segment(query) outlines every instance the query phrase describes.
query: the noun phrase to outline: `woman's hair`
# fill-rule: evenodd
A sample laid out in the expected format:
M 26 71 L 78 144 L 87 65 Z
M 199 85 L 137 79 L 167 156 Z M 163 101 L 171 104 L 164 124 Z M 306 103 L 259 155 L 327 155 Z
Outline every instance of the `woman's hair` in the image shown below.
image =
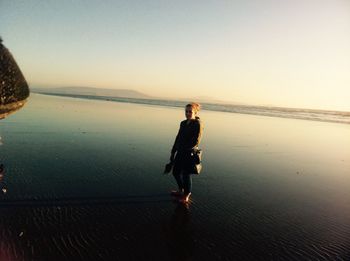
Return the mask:
M 186 107 L 191 107 L 193 111 L 193 112 L 198 113 L 200 111 L 201 105 L 198 103 L 192 102 L 188 104 L 187 103 Z

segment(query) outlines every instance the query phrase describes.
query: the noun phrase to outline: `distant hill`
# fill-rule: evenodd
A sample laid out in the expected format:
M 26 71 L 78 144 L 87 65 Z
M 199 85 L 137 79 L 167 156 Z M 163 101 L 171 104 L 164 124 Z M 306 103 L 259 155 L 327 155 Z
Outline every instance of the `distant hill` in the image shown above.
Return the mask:
M 98 96 L 119 97 L 131 98 L 146 99 L 153 98 L 153 97 L 134 90 L 124 89 L 105 89 L 90 87 L 59 87 L 55 88 L 32 88 L 31 90 L 34 92 L 38 93 L 57 94 L 62 94 L 85 95 Z
M 227 104 L 240 104 L 233 102 L 227 102 L 213 98 L 209 96 L 200 96 L 189 98 L 180 98 L 158 97 L 152 96 L 142 93 L 138 91 L 127 89 L 105 89 L 90 87 L 66 87 L 46 88 L 32 87 L 31 91 L 35 93 L 52 94 L 75 95 L 97 96 L 106 97 L 130 98 L 141 99 L 169 100 L 178 101 L 189 102 L 196 101 L 194 102 L 204 103 Z

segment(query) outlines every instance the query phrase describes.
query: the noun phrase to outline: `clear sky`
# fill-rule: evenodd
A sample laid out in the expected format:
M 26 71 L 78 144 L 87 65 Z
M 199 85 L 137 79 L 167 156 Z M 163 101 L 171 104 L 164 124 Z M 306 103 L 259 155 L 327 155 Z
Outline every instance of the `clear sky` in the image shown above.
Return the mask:
M 147 1 L 118 1 L 56 0 L 38 1 L 0 0 L 0 33 L 6 46 L 11 50 L 31 86 L 88 86 L 104 88 L 129 88 L 155 96 L 179 98 L 186 97 L 209 96 L 221 100 L 252 104 L 344 110 L 350 111 L 350 0 L 290 0 L 194 1 L 171 0 Z

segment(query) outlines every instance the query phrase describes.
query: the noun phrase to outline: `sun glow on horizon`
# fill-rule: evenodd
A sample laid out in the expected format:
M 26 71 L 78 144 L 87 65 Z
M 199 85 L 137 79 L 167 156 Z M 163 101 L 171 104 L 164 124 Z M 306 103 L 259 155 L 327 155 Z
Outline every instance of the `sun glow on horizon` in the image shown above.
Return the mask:
M 99 88 L 134 89 L 153 96 L 181 98 L 207 96 L 229 102 L 249 104 L 350 111 L 350 2 L 340 0 L 332 1 L 271 1 L 203 2 L 199 5 L 193 2 L 166 3 L 161 1 L 151 1 L 147 3 L 82 3 L 66 1 L 41 3 L 35 1 L 25 2 L 4 2 L 0 4 L 0 21 L 4 43 L 13 53 L 29 83 L 33 86 L 90 86 Z

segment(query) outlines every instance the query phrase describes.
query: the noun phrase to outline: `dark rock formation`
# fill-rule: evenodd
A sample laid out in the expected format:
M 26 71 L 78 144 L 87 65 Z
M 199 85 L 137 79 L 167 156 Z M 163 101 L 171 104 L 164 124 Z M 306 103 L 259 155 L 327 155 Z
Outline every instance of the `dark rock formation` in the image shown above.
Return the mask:
M 23 75 L 10 52 L 2 43 L 1 37 L 0 39 L 0 119 L 4 118 L 9 114 L 21 108 L 25 104 L 26 100 L 29 96 L 29 88 L 27 83 Z

